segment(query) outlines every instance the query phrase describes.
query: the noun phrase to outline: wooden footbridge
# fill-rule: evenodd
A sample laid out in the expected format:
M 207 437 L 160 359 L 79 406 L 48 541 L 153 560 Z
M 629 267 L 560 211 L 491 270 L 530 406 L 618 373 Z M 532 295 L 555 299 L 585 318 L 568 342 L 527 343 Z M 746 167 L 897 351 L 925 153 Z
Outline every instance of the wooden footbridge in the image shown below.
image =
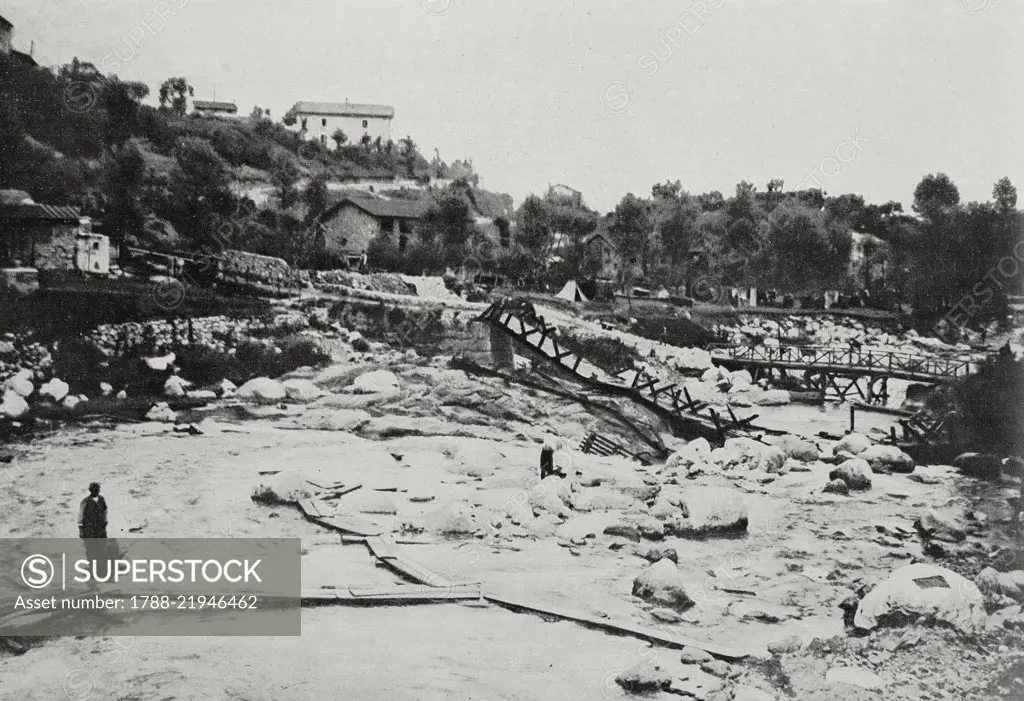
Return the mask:
M 768 346 L 739 346 L 717 344 L 710 348 L 712 359 L 715 364 L 731 370 L 748 370 L 755 381 L 764 377 L 802 375 L 804 383 L 810 390 L 833 394 L 841 400 L 857 396 L 867 403 L 884 404 L 888 398 L 888 379 L 897 379 L 926 384 L 940 384 L 952 382 L 976 372 L 976 362 L 959 358 L 946 358 L 857 347 L 806 346 L 792 345 Z
M 556 329 L 535 313 L 531 305 L 521 300 L 507 299 L 492 304 L 478 318 L 489 323 L 534 354 L 544 358 L 584 383 L 608 394 L 627 397 L 665 417 L 682 437 L 693 438 L 702 436 L 719 444 L 731 435 L 743 435 L 752 432 L 775 433 L 769 429 L 753 425 L 757 415 L 741 418 L 736 416 L 729 407 L 724 414 L 700 400 L 694 400 L 686 389 L 652 376 L 643 371 L 629 370 L 614 376 L 591 364 L 583 357 L 559 344 Z

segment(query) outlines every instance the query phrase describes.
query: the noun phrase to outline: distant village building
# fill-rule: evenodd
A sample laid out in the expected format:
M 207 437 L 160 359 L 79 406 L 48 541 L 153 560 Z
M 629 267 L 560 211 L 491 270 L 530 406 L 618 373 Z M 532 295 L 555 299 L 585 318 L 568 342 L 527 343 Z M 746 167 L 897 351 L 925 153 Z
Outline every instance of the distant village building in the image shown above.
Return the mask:
M 391 124 L 395 114 L 394 108 L 386 105 L 360 104 L 345 102 L 317 102 L 299 101 L 286 114 L 286 124 L 294 120 L 294 124 L 290 124 L 290 128 L 298 132 L 307 140 L 316 140 L 328 148 L 337 147 L 332 135 L 339 129 L 346 134 L 349 144 L 358 144 L 367 135 L 372 142 L 379 138 L 384 144 L 392 139 Z
M 81 216 L 76 207 L 36 204 L 26 192 L 14 190 L 0 190 L 0 266 L 19 266 L 35 268 L 39 270 L 76 270 L 105 274 L 109 272 L 110 247 L 107 237 L 92 233 L 90 218 Z
M 192 114 L 201 117 L 226 117 L 230 118 L 238 116 L 238 109 L 234 102 L 223 102 L 195 100 L 192 104 Z
M 621 263 L 621 259 L 615 246 L 603 232 L 594 232 L 585 238 L 584 243 L 586 254 L 590 259 L 596 261 L 597 268 L 595 276 L 598 280 L 614 281 L 618 279 Z
M 887 264 L 889 253 L 889 244 L 884 240 L 870 233 L 855 232 L 851 234 L 852 241 L 848 272 L 855 289 L 869 288 L 876 284 L 884 284 L 887 278 L 888 269 Z
M 582 192 L 563 184 L 557 184 L 553 186 L 549 185 L 548 194 L 549 197 L 553 196 L 565 198 L 572 200 L 578 206 L 582 205 L 583 201 L 583 196 Z
M 14 25 L 4 17 L 0 16 L 0 52 L 13 58 L 20 62 L 24 65 L 37 68 L 38 64 L 30 53 L 26 53 L 15 50 L 13 46 Z
M 405 249 L 417 223 L 429 208 L 429 200 L 409 200 L 346 196 L 328 209 L 321 218 L 324 229 L 324 239 L 327 252 L 343 257 L 352 265 L 359 264 L 373 239 L 385 232 L 400 249 Z

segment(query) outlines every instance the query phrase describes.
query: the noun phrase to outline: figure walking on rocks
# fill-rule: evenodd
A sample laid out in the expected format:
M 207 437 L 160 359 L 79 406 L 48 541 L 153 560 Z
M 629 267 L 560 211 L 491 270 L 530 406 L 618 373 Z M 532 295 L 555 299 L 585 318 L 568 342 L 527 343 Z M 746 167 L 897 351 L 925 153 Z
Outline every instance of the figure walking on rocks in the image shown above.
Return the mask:
M 564 473 L 555 469 L 553 456 L 554 454 L 554 449 L 549 443 L 545 443 L 542 447 L 540 461 L 540 477 L 542 481 L 549 476 L 556 475 L 563 478 L 566 477 Z

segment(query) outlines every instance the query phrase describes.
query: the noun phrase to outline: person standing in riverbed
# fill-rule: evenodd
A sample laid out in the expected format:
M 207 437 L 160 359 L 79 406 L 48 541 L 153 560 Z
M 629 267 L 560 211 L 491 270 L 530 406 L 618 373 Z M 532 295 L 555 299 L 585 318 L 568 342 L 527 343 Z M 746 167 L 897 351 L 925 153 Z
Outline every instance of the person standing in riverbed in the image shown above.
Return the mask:
M 89 486 L 89 496 L 83 499 L 80 505 L 78 520 L 79 537 L 83 539 L 87 557 L 93 564 L 94 569 L 97 562 L 105 561 L 108 510 L 104 497 L 100 495 L 100 483 L 92 482 Z

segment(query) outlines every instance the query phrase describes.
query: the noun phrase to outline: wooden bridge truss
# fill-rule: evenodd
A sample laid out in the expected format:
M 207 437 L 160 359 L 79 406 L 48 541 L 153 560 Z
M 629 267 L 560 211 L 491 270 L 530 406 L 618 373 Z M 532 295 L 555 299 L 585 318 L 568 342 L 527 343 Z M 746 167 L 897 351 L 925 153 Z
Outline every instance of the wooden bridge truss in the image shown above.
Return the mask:
M 644 372 L 627 371 L 615 377 L 607 376 L 604 380 L 594 375 L 586 376 L 579 369 L 585 358 L 559 345 L 554 327 L 535 314 L 531 304 L 522 301 L 506 299 L 493 304 L 480 314 L 479 319 L 490 323 L 536 354 L 540 355 L 570 373 L 583 382 L 609 393 L 628 397 L 665 416 L 684 434 L 695 434 L 720 442 L 733 433 L 744 433 L 754 430 L 767 431 L 752 424 L 758 415 L 738 418 L 729 407 L 726 416 L 702 401 L 693 399 L 685 388 L 679 388 L 675 383 L 667 383 Z

